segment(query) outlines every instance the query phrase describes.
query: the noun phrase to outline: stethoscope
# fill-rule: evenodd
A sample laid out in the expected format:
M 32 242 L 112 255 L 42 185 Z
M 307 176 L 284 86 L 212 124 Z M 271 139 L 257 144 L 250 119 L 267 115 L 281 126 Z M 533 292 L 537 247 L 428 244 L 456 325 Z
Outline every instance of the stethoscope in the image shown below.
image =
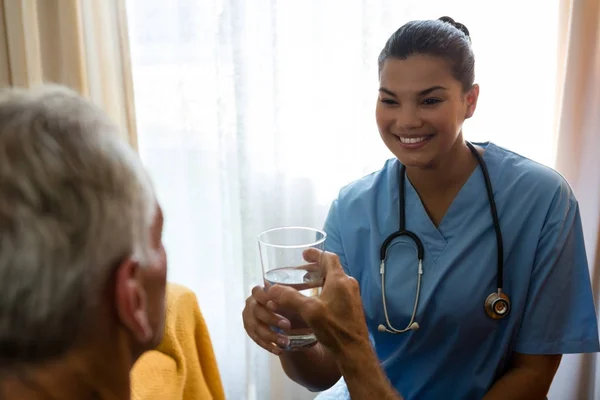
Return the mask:
M 406 167 L 402 165 L 399 172 L 399 230 L 393 233 L 385 239 L 380 250 L 380 268 L 383 308 L 387 327 L 381 323 L 378 327 L 378 331 L 396 334 L 419 329 L 419 324 L 415 320 L 419 301 L 423 269 L 424 247 L 418 236 L 414 233 L 405 229 L 405 183 Z M 409 322 L 405 329 L 397 329 L 393 327 L 389 319 L 387 308 L 385 292 L 385 263 L 388 250 L 392 241 L 403 236 L 410 238 L 416 245 L 418 264 L 418 272 L 416 294 L 413 311 Z M 493 319 L 501 319 L 508 315 L 511 307 L 509 298 L 503 291 L 503 243 L 499 220 L 491 183 L 486 165 L 482 157 L 470 142 L 465 142 L 476 159 L 483 173 L 490 208 L 494 226 L 497 245 L 497 291 L 490 294 L 485 300 L 484 307 L 486 314 Z

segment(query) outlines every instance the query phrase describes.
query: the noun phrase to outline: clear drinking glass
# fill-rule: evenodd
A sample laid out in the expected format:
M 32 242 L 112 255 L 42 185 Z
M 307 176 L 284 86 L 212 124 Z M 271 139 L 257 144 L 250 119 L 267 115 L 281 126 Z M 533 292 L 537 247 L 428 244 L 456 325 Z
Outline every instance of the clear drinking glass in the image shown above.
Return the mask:
M 319 267 L 315 264 L 308 263 L 303 256 L 303 252 L 309 248 L 316 248 L 323 251 L 326 237 L 326 233 L 320 230 L 306 227 L 279 227 L 262 232 L 258 237 L 259 249 L 265 286 L 267 288 L 272 285 L 277 284 L 292 287 L 304 295 L 312 297 L 320 294 L 323 284 L 323 276 Z M 316 343 L 316 337 L 305 321 L 297 313 L 280 307 L 276 313 L 288 319 L 291 324 L 291 328 L 287 333 L 273 326 L 272 329 L 288 337 L 290 343 L 284 350 L 295 350 L 311 346 Z

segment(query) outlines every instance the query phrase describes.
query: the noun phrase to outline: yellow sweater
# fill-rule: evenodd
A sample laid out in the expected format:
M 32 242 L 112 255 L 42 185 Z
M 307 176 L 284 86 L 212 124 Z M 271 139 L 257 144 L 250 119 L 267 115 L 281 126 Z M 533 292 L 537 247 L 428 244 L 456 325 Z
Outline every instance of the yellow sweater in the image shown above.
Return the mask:
M 195 294 L 189 289 L 180 285 L 169 283 L 167 289 L 167 303 L 165 333 L 162 342 L 155 350 L 147 352 L 137 361 L 131 373 L 132 400 L 224 400 L 225 398 L 221 380 L 208 330 L 198 305 Z

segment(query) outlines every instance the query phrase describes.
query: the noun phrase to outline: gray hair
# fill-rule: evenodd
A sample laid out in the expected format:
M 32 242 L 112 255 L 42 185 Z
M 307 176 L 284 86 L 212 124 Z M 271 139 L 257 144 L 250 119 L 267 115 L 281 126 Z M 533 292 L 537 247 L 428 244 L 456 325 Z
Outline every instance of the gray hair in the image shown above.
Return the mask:
M 136 153 L 121 137 L 118 129 L 101 110 L 68 89 L 59 86 L 45 85 L 34 90 L 8 89 L 0 92 L 0 366 L 16 363 L 41 361 L 59 356 L 68 350 L 78 338 L 83 326 L 89 325 L 102 286 L 109 278 L 120 261 L 129 256 L 136 257 L 143 267 L 151 256 L 150 229 L 156 210 L 156 201 L 151 183 Z

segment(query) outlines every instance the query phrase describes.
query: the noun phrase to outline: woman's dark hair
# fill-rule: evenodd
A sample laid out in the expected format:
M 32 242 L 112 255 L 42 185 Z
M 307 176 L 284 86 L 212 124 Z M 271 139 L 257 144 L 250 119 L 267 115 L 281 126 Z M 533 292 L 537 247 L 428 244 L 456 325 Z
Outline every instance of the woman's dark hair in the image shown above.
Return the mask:
M 446 60 L 451 64 L 453 76 L 462 84 L 464 91 L 468 91 L 474 83 L 474 67 L 475 61 L 468 29 L 463 24 L 455 22 L 451 17 L 442 17 L 436 20 L 411 21 L 401 27 L 389 38 L 379 56 L 378 60 L 379 74 L 387 58 L 400 59 L 405 59 L 412 55 L 422 54 L 436 56 Z

